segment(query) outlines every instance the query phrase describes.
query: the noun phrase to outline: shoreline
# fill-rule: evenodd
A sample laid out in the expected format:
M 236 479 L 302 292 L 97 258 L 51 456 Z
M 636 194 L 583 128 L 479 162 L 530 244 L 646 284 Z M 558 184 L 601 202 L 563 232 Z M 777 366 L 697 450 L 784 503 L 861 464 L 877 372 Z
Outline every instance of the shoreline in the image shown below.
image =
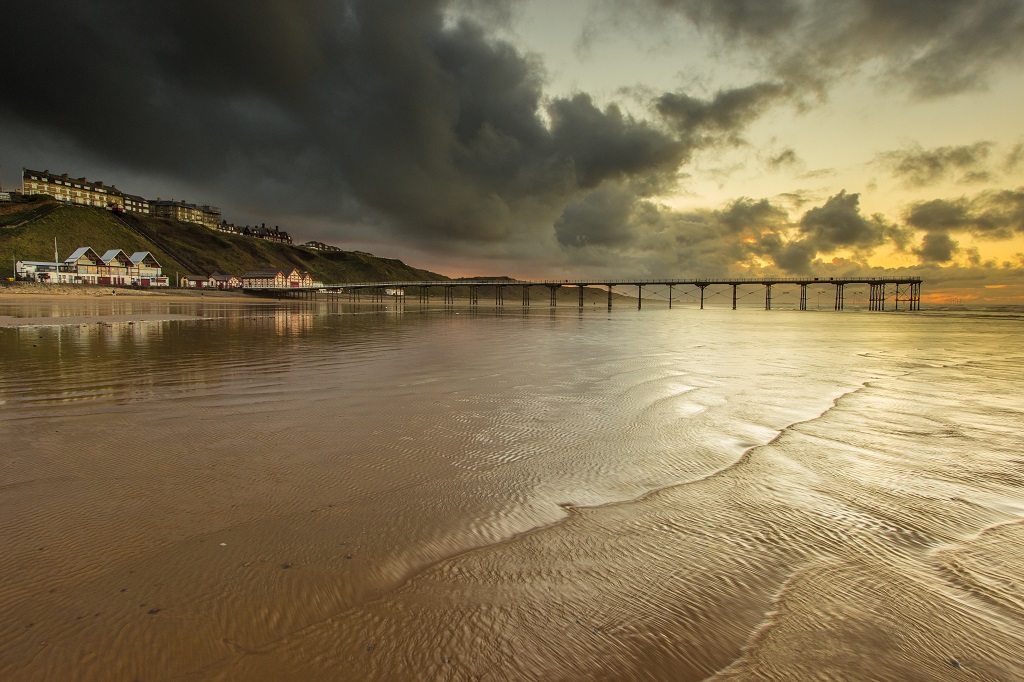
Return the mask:
M 251 300 L 262 301 L 279 299 L 248 294 L 238 290 L 163 288 L 153 288 L 147 289 L 102 285 L 90 285 L 46 284 L 30 282 L 3 283 L 0 287 L 0 301 L 20 298 L 26 296 L 45 298 L 76 299 L 105 299 L 121 297 L 127 297 L 172 300 L 190 300 L 215 298 L 229 300 Z

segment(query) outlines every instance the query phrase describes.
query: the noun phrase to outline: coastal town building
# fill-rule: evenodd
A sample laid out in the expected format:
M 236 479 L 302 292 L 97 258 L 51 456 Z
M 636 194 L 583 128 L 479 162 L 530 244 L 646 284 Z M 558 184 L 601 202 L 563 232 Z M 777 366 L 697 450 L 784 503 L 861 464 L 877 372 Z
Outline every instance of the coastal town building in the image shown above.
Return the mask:
M 283 288 L 288 286 L 286 277 L 283 271 L 279 269 L 264 269 L 245 273 L 241 276 L 243 288 L 249 289 L 268 288 Z
M 39 171 L 23 168 L 22 195 L 46 195 L 64 203 L 104 208 L 116 212 L 126 212 L 202 225 L 210 229 L 257 238 L 279 243 L 292 244 L 291 235 L 277 226 L 269 229 L 265 223 L 254 227 L 247 226 L 239 227 L 222 220 L 221 209 L 207 204 L 199 205 L 180 200 L 146 199 L 141 196 L 123 192 L 112 185 L 108 186 L 101 181 L 89 181 L 85 177 L 73 178 L 66 174 L 56 175 L 47 170 Z M 0 201 L 10 201 L 12 197 L 10 192 L 0 193 Z
M 162 266 L 149 251 L 134 252 L 130 258 L 134 270 L 132 284 L 141 287 L 169 287 L 169 278 L 162 274 Z
M 240 277 L 233 275 L 227 275 L 218 273 L 214 273 L 209 276 L 207 287 L 224 290 L 233 289 L 238 289 L 242 287 L 242 281 Z
M 202 225 L 215 230 L 221 221 L 220 208 L 207 205 L 197 205 L 182 201 L 168 200 L 162 200 L 158 199 L 150 203 L 152 215 L 159 218 L 165 218 Z
M 132 266 L 129 256 L 119 249 L 106 251 L 100 258 L 102 265 L 99 269 L 100 273 L 97 279 L 97 283 L 103 285 L 118 285 L 123 286 L 130 283 L 130 269 Z
M 339 252 L 343 250 L 339 247 L 318 241 L 310 241 L 300 245 L 301 247 L 318 251 Z
M 142 214 L 149 214 L 149 202 L 134 195 L 127 195 L 113 186 L 108 186 L 101 182 L 88 181 L 85 177 L 72 178 L 65 174 L 57 175 L 46 171 L 37 171 L 23 168 L 22 191 L 24 195 L 47 195 L 65 203 L 78 205 L 99 207 L 115 211 L 130 211 Z
M 76 274 L 63 263 L 42 261 L 15 261 L 15 276 L 17 280 L 57 284 L 74 283 L 74 278 Z
M 151 215 L 150 201 L 140 196 L 124 193 L 122 195 L 125 212 L 147 215 Z
M 281 231 L 277 226 L 268 229 L 264 223 L 260 226 L 256 227 L 251 227 L 247 226 L 242 229 L 242 235 L 251 236 L 270 241 L 281 243 L 292 244 L 292 237 L 285 231 Z
M 291 268 L 292 269 L 266 269 L 244 273 L 241 278 L 243 288 L 251 289 L 266 288 L 308 288 L 322 285 L 314 280 L 310 273 Z
M 120 249 L 109 250 L 101 256 L 89 247 L 79 247 L 65 261 L 16 261 L 15 274 L 17 280 L 57 284 L 87 284 L 152 287 L 169 287 L 169 279 L 163 275 L 161 266 L 149 252 L 137 252 L 129 257 Z
M 100 275 L 100 269 L 103 264 L 101 258 L 94 250 L 89 247 L 80 247 L 73 252 L 64 262 L 67 267 L 75 272 L 75 282 L 87 284 L 99 284 L 98 280 Z
M 179 283 L 179 288 L 207 288 L 209 283 L 207 276 L 199 276 L 185 275 L 180 278 Z

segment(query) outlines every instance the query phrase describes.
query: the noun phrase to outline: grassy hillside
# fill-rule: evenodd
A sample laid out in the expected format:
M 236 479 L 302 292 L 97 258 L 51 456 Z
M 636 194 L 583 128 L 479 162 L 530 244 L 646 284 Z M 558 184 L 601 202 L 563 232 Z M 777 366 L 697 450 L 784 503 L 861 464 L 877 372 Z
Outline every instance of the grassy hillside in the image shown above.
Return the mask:
M 167 275 L 206 275 L 216 272 L 238 274 L 257 269 L 294 266 L 310 272 L 315 279 L 328 283 L 379 281 L 445 280 L 444 276 L 409 266 L 399 260 L 382 258 L 357 252 L 320 252 L 242 236 L 228 235 L 193 224 L 154 218 L 141 218 L 129 215 L 117 216 L 103 209 L 64 205 L 44 197 L 28 203 L 0 205 L 0 272 L 5 278 L 13 275 L 13 260 L 52 260 L 55 236 L 61 260 L 79 246 L 90 246 L 100 254 L 109 249 L 119 248 L 130 254 L 134 251 L 150 251 L 155 255 Z

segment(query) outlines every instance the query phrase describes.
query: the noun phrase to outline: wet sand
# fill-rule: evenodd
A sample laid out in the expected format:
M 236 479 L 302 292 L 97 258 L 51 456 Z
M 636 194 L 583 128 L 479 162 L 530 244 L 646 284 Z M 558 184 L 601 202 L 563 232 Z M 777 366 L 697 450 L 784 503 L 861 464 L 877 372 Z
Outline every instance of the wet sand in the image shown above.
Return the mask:
M 186 306 L 176 314 L 204 319 L 0 329 L 0 437 L 0 535 L 9 557 L 0 568 L 0 676 L 5 679 L 384 680 L 434 679 L 573 680 L 1009 680 L 1024 679 L 1024 558 L 1021 354 L 1005 344 L 1019 329 L 1020 319 L 986 321 L 901 316 L 652 311 L 585 316 L 574 311 L 454 312 L 229 302 Z
M 20 282 L 0 286 L 0 304 L 16 302 L 24 297 L 30 297 L 34 300 L 47 299 L 67 300 L 72 299 L 84 300 L 123 297 L 190 301 L 199 298 L 213 298 L 231 300 L 260 300 L 259 297 L 237 291 L 210 289 L 156 288 L 134 288 L 91 285 L 52 285 Z

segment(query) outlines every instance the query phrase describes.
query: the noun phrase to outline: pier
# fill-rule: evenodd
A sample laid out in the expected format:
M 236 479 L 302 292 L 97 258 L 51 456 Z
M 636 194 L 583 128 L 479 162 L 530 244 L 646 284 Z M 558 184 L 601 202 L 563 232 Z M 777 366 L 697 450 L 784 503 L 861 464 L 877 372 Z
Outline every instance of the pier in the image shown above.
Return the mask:
M 845 277 L 840 278 L 748 278 L 668 279 L 504 280 L 456 280 L 397 282 L 371 282 L 349 283 L 308 288 L 272 288 L 246 289 L 249 293 L 290 298 L 382 303 L 386 300 L 405 300 L 413 293 L 421 304 L 428 304 L 439 289 L 445 305 L 454 305 L 457 291 L 463 293 L 471 306 L 479 306 L 481 289 L 493 292 L 495 308 L 505 306 L 506 295 L 519 288 L 521 307 L 531 306 L 531 288 L 540 287 L 548 290 L 548 306 L 557 307 L 558 290 L 577 288 L 577 306 L 584 307 L 585 291 L 607 289 L 607 308 L 613 305 L 613 290 L 618 287 L 635 287 L 637 308 L 641 310 L 644 300 L 644 287 L 666 287 L 669 309 L 678 301 L 678 289 L 683 288 L 694 297 L 703 310 L 709 288 L 717 295 L 724 293 L 730 296 L 732 310 L 737 309 L 741 288 L 746 290 L 744 297 L 751 294 L 751 288 L 762 287 L 764 295 L 764 310 L 772 310 L 774 287 L 797 286 L 799 290 L 798 310 L 808 310 L 808 291 L 816 288 L 819 294 L 824 289 L 834 294 L 834 311 L 844 311 L 847 285 L 864 285 L 868 287 L 868 310 L 884 311 L 891 302 L 891 310 L 920 310 L 922 280 L 918 277 Z

